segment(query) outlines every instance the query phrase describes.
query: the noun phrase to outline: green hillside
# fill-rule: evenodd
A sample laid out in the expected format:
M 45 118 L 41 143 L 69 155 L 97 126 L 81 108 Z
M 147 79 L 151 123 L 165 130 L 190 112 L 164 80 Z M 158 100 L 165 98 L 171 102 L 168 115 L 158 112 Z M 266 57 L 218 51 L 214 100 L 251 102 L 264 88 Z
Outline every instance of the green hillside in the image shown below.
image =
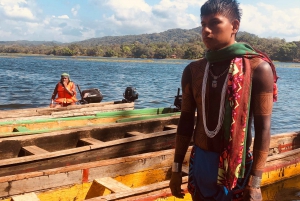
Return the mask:
M 171 29 L 163 32 L 157 33 L 135 35 L 115 36 L 108 36 L 69 43 L 62 43 L 54 41 L 0 41 L 0 53 L 13 53 L 36 54 L 67 56 L 90 56 L 113 57 L 138 58 L 156 58 L 160 59 L 169 58 L 194 59 L 203 57 L 205 47 L 201 39 L 201 26 L 193 29 Z M 237 41 L 242 42 L 246 42 L 259 49 L 267 53 L 272 59 L 280 61 L 300 61 L 300 41 L 287 42 L 283 39 L 275 38 L 261 38 L 253 34 L 245 32 L 239 32 L 237 35 Z

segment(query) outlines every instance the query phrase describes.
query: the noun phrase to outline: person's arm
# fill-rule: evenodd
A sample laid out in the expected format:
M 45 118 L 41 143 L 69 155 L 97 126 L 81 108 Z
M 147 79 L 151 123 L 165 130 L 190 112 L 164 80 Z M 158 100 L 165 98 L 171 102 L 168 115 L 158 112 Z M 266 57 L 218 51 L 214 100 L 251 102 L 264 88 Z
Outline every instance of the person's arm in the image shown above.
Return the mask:
M 55 88 L 51 97 L 51 104 L 53 102 L 57 94 L 58 83 Z
M 68 83 L 67 82 L 63 82 L 64 88 L 66 91 L 68 93 L 72 96 L 76 95 L 76 90 L 75 85 L 73 82 L 70 90 L 69 90 L 67 86 L 68 86 Z
M 191 72 L 188 65 L 184 71 L 182 77 L 181 84 L 182 82 L 182 96 L 181 115 L 179 121 L 177 130 L 176 139 L 175 153 L 174 162 L 172 168 L 172 175 L 171 180 L 169 186 L 174 197 L 183 198 L 184 195 L 181 189 L 182 179 L 182 174 L 181 170 L 183 161 L 187 150 L 190 144 L 194 128 L 194 124 L 196 104 L 193 97 L 192 88 L 192 79 Z
M 54 100 L 57 94 L 58 83 L 55 88 L 51 97 L 50 108 L 54 107 L 55 105 L 54 104 Z
M 274 83 L 272 70 L 269 64 L 263 61 L 254 71 L 253 75 L 252 84 L 252 92 L 251 105 L 253 114 L 254 122 L 254 129 L 255 133 L 253 151 L 253 162 L 251 171 L 249 181 L 244 193 L 244 200 L 252 200 L 250 201 L 262 200 L 261 192 L 260 187 L 260 182 L 265 165 L 269 150 L 270 139 L 271 117 L 272 110 L 273 104 L 273 83 Z

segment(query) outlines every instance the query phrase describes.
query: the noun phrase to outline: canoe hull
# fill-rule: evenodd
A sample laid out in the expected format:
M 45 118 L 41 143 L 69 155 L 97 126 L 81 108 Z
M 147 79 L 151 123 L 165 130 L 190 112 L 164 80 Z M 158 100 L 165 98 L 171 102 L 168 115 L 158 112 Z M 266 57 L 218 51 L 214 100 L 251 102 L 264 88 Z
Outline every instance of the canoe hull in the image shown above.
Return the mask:
M 177 200 L 171 194 L 168 185 L 171 174 L 171 166 L 174 156 L 174 149 L 165 150 L 112 159 L 105 160 L 50 169 L 22 174 L 0 177 L 0 197 L 13 197 L 19 194 L 36 192 L 34 195 L 42 201 L 75 200 L 97 201 L 110 200 L 137 200 L 142 201 L 155 200 L 159 201 L 164 200 Z M 272 179 L 272 175 L 268 168 L 272 167 L 274 163 L 279 160 L 288 160 L 288 157 L 300 158 L 296 154 L 284 152 L 269 158 L 265 169 L 262 186 L 278 180 Z M 190 147 L 184 159 L 183 178 L 183 183 L 182 188 L 186 194 L 184 200 L 191 200 L 191 196 L 187 191 L 187 182 L 188 164 L 191 148 Z M 294 169 L 294 176 L 300 172 Z M 292 165 L 280 168 L 293 168 Z M 294 168 L 298 168 L 299 164 L 294 164 Z M 288 177 L 280 177 L 279 180 L 285 179 Z M 269 174 L 269 177 L 264 176 Z

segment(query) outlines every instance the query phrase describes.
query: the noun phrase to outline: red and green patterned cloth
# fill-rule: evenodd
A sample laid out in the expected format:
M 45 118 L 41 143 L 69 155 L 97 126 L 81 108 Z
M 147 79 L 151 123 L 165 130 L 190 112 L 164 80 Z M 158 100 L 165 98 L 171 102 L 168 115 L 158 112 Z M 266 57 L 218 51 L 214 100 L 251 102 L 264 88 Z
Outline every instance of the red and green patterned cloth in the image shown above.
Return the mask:
M 267 55 L 253 48 L 249 45 L 244 43 L 235 43 L 230 46 L 217 51 L 208 51 L 206 54 L 206 59 L 211 63 L 223 61 L 227 60 L 231 60 L 229 71 L 229 77 L 227 86 L 227 90 L 225 106 L 225 115 L 223 125 L 225 131 L 223 138 L 226 145 L 222 153 L 221 152 L 219 163 L 218 184 L 223 185 L 229 190 L 233 189 L 236 185 L 238 178 L 243 178 L 245 170 L 246 143 L 248 126 L 248 119 L 250 106 L 252 80 L 250 62 L 244 62 L 244 58 L 253 58 L 257 57 L 269 63 L 272 69 L 274 78 L 273 96 L 274 102 L 277 101 L 277 87 L 276 83 L 278 78 L 275 69 L 274 65 Z

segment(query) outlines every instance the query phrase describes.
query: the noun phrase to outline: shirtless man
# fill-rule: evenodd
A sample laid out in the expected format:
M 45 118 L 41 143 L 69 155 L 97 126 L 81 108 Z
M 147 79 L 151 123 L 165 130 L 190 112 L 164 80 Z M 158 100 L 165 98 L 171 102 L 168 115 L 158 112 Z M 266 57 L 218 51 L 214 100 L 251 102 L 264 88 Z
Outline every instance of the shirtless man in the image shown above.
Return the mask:
M 269 149 L 271 117 L 273 102 L 277 97 L 277 87 L 275 83 L 277 79 L 274 65 L 266 55 L 254 49 L 248 44 L 236 42 L 236 35 L 239 29 L 241 16 L 241 11 L 236 0 L 208 0 L 201 8 L 202 38 L 207 50 L 204 58 L 189 64 L 184 70 L 182 77 L 182 108 L 176 138 L 175 158 L 172 168 L 172 175 L 170 183 L 170 189 L 175 197 L 182 198 L 184 195 L 181 189 L 182 178 L 181 167 L 187 150 L 193 136 L 194 146 L 191 154 L 188 187 L 193 199 L 197 201 L 262 200 L 260 185 L 262 175 Z M 251 129 L 252 119 L 254 120 L 255 136 L 253 152 L 249 151 L 252 140 Z M 196 109 L 197 113 L 196 126 L 194 130 L 195 114 Z

